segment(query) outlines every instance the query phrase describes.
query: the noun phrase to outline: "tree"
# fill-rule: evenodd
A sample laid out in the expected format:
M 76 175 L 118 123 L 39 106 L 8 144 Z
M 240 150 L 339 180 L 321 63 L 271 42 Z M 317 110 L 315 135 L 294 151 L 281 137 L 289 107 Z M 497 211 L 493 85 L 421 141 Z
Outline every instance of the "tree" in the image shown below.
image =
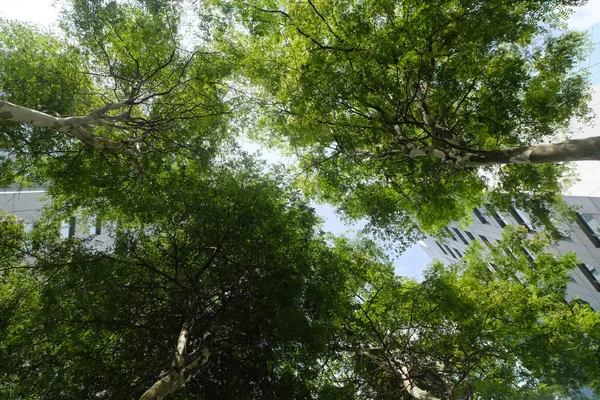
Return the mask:
M 391 265 L 379 263 L 380 254 L 370 244 L 356 245 L 341 239 L 331 239 L 320 231 L 317 217 L 294 190 L 284 186 L 282 177 L 263 175 L 249 160 L 227 164 L 209 174 L 200 166 L 192 166 L 162 182 L 164 188 L 139 199 L 137 209 L 117 203 L 103 211 L 106 226 L 114 222 L 113 245 L 107 250 L 96 249 L 88 239 L 58 239 L 57 224 L 64 216 L 51 214 L 28 234 L 14 217 L 2 218 L 0 240 L 0 295 L 3 319 L 0 331 L 0 392 L 4 398 L 136 398 L 190 397 L 229 398 L 311 398 L 324 359 L 328 358 L 343 318 L 354 309 L 347 293 L 364 284 L 364 271 L 374 268 L 391 269 Z
M 62 21 L 63 34 L 43 32 L 32 26 L 12 21 L 0 20 L 0 141 L 1 167 L 0 186 L 6 186 L 15 182 L 55 183 L 54 190 L 68 190 L 70 186 L 61 184 L 65 177 L 73 177 L 77 171 L 77 187 L 113 185 L 123 179 L 139 179 L 144 173 L 151 174 L 154 169 L 164 171 L 176 157 L 192 158 L 206 162 L 213 157 L 218 147 L 229 140 L 228 116 L 239 106 L 238 98 L 225 82 L 232 66 L 223 55 L 211 49 L 206 37 L 183 43 L 180 6 L 175 3 L 152 2 L 133 4 L 111 2 L 74 0 L 66 5 Z
M 105 228 L 112 226 L 113 245 L 107 249 L 94 247 L 92 238 L 63 240 L 58 235 L 59 222 L 68 216 L 69 208 L 56 207 L 27 234 L 15 216 L 0 219 L 0 327 L 0 393 L 7 398 L 102 398 L 163 397 L 368 399 L 407 398 L 421 399 L 552 398 L 556 395 L 574 395 L 584 386 L 597 390 L 600 315 L 581 302 L 564 303 L 568 272 L 577 264 L 573 256 L 554 257 L 541 252 L 548 242 L 527 240 L 525 231 L 514 231 L 487 256 L 474 247 L 456 267 L 432 266 L 421 283 L 395 276 L 392 268 L 372 242 L 333 238 L 320 232 L 316 215 L 285 182 L 290 180 L 284 175 L 258 173 L 260 169 L 247 159 L 228 163 L 210 173 L 191 163 L 137 200 L 99 204 L 88 212 L 104 215 Z M 537 256 L 533 265 L 521 250 L 525 247 Z
M 585 111 L 585 81 L 567 72 L 582 38 L 571 33 L 539 44 L 539 21 L 553 23 L 556 2 L 410 4 L 407 0 L 388 9 L 384 3 L 293 4 L 281 10 L 247 3 L 242 10 L 251 30 L 216 31 L 234 38 L 237 49 L 225 48 L 226 42 L 208 43 L 202 52 L 184 51 L 178 34 L 179 8 L 169 2 L 141 1 L 138 6 L 114 2 L 75 0 L 63 25 L 73 40 L 41 34 L 30 27 L 6 22 L 1 32 L 2 116 L 3 180 L 19 178 L 53 183 L 54 204 L 29 233 L 15 217 L 0 217 L 0 394 L 7 398 L 259 398 L 329 399 L 346 398 L 551 398 L 559 394 L 573 395 L 584 385 L 598 391 L 599 316 L 584 304 L 563 302 L 568 273 L 576 261 L 570 256 L 557 258 L 539 254 L 533 265 L 519 253 L 524 246 L 535 252 L 543 246 L 515 232 L 487 257 L 473 249 L 455 269 L 434 265 L 421 283 L 397 277 L 373 242 L 332 237 L 321 232 L 318 219 L 282 171 L 264 172 L 247 158 L 226 153 L 219 145 L 226 134 L 233 90 L 223 83 L 233 68 L 243 67 L 280 111 L 267 126 L 296 144 L 314 149 L 316 158 L 307 162 L 316 174 L 316 186 L 326 200 L 340 195 L 350 215 L 370 214 L 377 225 L 406 222 L 398 228 L 410 230 L 414 217 L 431 229 L 480 202 L 484 191 L 471 161 L 493 155 L 499 146 L 517 146 L 551 137 L 574 114 Z M 506 181 L 489 198 L 500 206 L 513 195 L 530 202 L 531 192 L 511 193 L 519 188 L 532 189 L 536 175 L 543 191 L 528 204 L 539 211 L 552 204 L 562 167 L 529 163 L 502 168 Z M 111 248 L 96 248 L 92 238 L 58 238 L 59 221 L 73 216 L 98 216 L 111 231 Z M 399 109 L 400 121 L 389 121 L 388 97 Z M 513 126 L 506 116 L 521 118 Z M 481 78 L 471 77 L 479 65 Z M 492 15 L 499 23 L 490 29 Z
M 493 246 L 490 254 L 484 254 L 480 247 L 471 248 L 464 259 L 450 269 L 434 263 L 426 272 L 424 281 L 419 283 L 398 277 L 373 275 L 370 284 L 357 294 L 360 304 L 353 323 L 348 323 L 347 356 L 332 362 L 331 383 L 357 392 L 356 399 L 385 399 L 400 398 L 424 400 L 455 399 L 535 399 L 584 398 L 580 390 L 585 386 L 599 392 L 597 353 L 600 345 L 600 316 L 586 304 L 575 301 L 568 305 L 564 300 L 568 275 L 577 262 L 572 255 L 556 257 L 542 252 L 546 240 L 528 240 L 525 230 L 511 230 L 506 232 L 504 240 Z M 523 252 L 525 246 L 538 256 L 532 263 Z
M 257 1 L 218 4 L 247 29 L 243 32 L 233 32 L 222 40 L 223 46 L 244 59 L 244 73 L 259 89 L 258 101 L 266 114 L 261 122 L 276 143 L 283 143 L 300 156 L 305 188 L 325 201 L 336 204 L 352 218 L 369 217 L 372 225 L 405 235 L 419 227 L 425 232 L 436 233 L 453 220 L 464 220 L 474 207 L 489 202 L 494 209 L 506 209 L 512 202 L 531 213 L 537 221 L 552 226 L 548 211 L 557 203 L 557 195 L 564 186 L 568 160 L 600 160 L 599 137 L 550 143 L 562 136 L 572 117 L 586 117 L 589 88 L 585 72 L 574 72 L 573 61 L 582 54 L 586 41 L 582 34 L 561 31 L 563 21 L 569 14 L 568 6 L 581 2 L 564 0 L 528 1 L 432 1 L 299 2 Z

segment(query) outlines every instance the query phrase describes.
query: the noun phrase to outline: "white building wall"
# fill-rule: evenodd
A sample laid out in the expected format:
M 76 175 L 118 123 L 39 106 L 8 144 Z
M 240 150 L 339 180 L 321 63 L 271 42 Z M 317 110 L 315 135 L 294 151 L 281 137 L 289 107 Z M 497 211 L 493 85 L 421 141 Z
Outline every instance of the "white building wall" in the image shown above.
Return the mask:
M 482 223 L 474 213 L 472 217 L 474 221 L 469 228 L 461 229 L 454 223 L 448 226 L 453 235 L 442 240 L 434 238 L 429 236 L 422 241 L 422 246 L 428 255 L 432 258 L 440 261 L 447 265 L 457 262 L 465 252 L 467 246 L 474 240 L 468 237 L 467 231 L 473 236 L 475 241 L 485 244 L 483 237 L 491 243 L 501 240 L 503 229 L 492 215 L 485 214 L 487 223 Z M 575 222 L 566 224 L 570 237 L 566 239 L 559 240 L 556 246 L 548 251 L 555 254 L 564 254 L 574 251 L 582 263 L 590 270 L 596 270 L 600 280 L 600 240 L 597 244 L 585 233 L 580 223 Z M 600 311 L 600 282 L 596 281 L 593 273 L 586 273 L 579 266 L 570 273 L 571 279 L 567 287 L 567 301 L 578 298 L 588 303 L 596 310 Z M 580 214 L 593 214 L 600 223 L 600 198 L 593 198 L 577 196 L 565 196 L 564 199 L 567 204 L 577 206 Z M 503 220 L 510 225 L 518 225 L 517 219 L 510 215 L 502 215 Z M 459 231 L 468 244 L 465 244 L 455 230 Z M 440 246 L 444 249 L 446 254 L 441 250 Z
M 18 190 L 7 188 L 5 189 L 0 189 L 0 209 L 15 215 L 29 224 L 34 222 L 40 216 L 41 209 L 48 203 L 49 199 L 44 188 L 37 188 Z M 111 235 L 113 229 L 105 224 L 101 226 L 100 234 L 96 234 L 95 221 L 85 221 L 81 218 L 76 218 L 75 223 L 75 237 L 92 239 L 90 244 L 95 248 L 99 250 L 104 250 L 110 247 L 113 242 Z M 64 234 L 68 233 L 69 221 L 65 221 L 62 230 Z
M 39 213 L 39 210 L 45 205 L 47 201 L 44 197 L 45 191 L 44 189 L 32 189 L 19 191 L 15 191 L 15 189 L 9 188 L 0 190 L 0 209 L 19 217 L 30 222 L 34 220 Z

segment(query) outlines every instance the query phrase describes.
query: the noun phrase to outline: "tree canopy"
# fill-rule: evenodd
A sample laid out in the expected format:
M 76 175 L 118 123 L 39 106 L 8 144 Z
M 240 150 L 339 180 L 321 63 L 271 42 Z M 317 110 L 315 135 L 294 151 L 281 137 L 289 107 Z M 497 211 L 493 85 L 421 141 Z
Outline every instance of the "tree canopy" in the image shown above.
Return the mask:
M 487 201 L 493 208 L 506 208 L 512 202 L 531 213 L 537 221 L 551 226 L 548 213 L 565 183 L 566 161 L 600 159 L 598 138 L 560 142 L 571 119 L 588 115 L 589 86 L 586 73 L 573 70 L 574 63 L 588 46 L 584 34 L 563 30 L 572 1 L 404 1 L 309 1 L 305 2 L 283 1 L 215 2 L 246 30 L 231 30 L 222 41 L 245 60 L 242 73 L 260 88 L 257 102 L 264 106 L 263 128 L 256 135 L 266 134 L 299 154 L 306 189 L 355 218 L 368 217 L 374 227 L 398 229 L 404 236 L 417 226 L 433 234 L 453 220 L 462 220 L 476 207 Z
M 180 31 L 181 11 L 176 7 L 95 1 L 74 1 L 63 11 L 62 34 L 43 32 L 33 26 L 14 21 L 0 20 L 0 118 L 2 162 L 2 187 L 16 182 L 53 184 L 56 191 L 68 192 L 68 188 L 114 186 L 124 179 L 134 179 L 145 173 L 151 175 L 167 169 L 176 157 L 191 158 L 208 163 L 219 146 L 228 142 L 228 115 L 240 106 L 238 99 L 225 81 L 231 70 L 230 64 L 223 54 L 212 50 L 203 38 L 183 43 L 184 37 Z
M 531 213 L 535 221 L 551 227 L 549 213 L 559 202 L 557 195 L 568 183 L 569 169 L 565 161 L 599 159 L 597 138 L 559 142 L 572 118 L 588 116 L 589 85 L 585 72 L 574 72 L 573 63 L 588 47 L 583 34 L 563 30 L 569 7 L 581 2 L 568 0 L 522 1 L 377 1 L 355 2 L 215 1 L 183 7 L 181 2 L 125 2 L 75 0 L 66 3 L 61 22 L 63 37 L 40 32 L 36 28 L 7 20 L 2 23 L 0 122 L 2 126 L 2 177 L 4 186 L 16 181 L 53 183 L 55 192 L 68 192 L 74 185 L 96 188 L 169 168 L 175 157 L 200 158 L 208 164 L 224 142 L 230 143 L 240 127 L 253 136 L 283 145 L 299 156 L 303 192 L 338 206 L 349 218 L 369 217 L 371 227 L 400 242 L 411 242 L 419 230 L 435 234 L 449 221 L 466 219 L 473 207 L 488 202 L 493 209 L 505 209 L 512 203 Z M 196 15 L 194 36 L 182 28 L 184 19 Z
M 262 176 L 248 164 L 223 167 L 207 177 L 193 167 L 164 182 L 165 192 L 157 191 L 136 209 L 112 209 L 115 220 L 105 216 L 105 226 L 113 222 L 113 245 L 102 251 L 84 239 L 58 240 L 53 218 L 40 222 L 28 235 L 14 218 L 4 216 L 1 248 L 3 252 L 2 285 L 3 308 L 1 393 L 8 398 L 134 398 L 149 388 L 172 361 L 172 353 L 183 325 L 190 333 L 183 366 L 188 366 L 210 346 L 210 357 L 184 372 L 194 378 L 179 395 L 218 398 L 306 398 L 321 367 L 319 360 L 328 358 L 336 329 L 353 307 L 348 293 L 356 291 L 371 268 L 391 272 L 391 264 L 377 262 L 381 255 L 370 245 L 328 238 L 319 230 L 314 212 L 290 189 L 284 188 L 280 178 Z
M 569 159 L 597 159 L 597 139 L 542 145 L 559 137 L 573 116 L 586 117 L 589 92 L 586 77 L 570 68 L 586 42 L 581 34 L 557 31 L 573 1 L 367 1 L 355 2 L 213 1 L 184 8 L 178 1 L 71 0 L 61 14 L 62 33 L 52 33 L 15 21 L 0 20 L 0 186 L 47 183 L 52 201 L 31 227 L 13 216 L 0 214 L 0 397 L 46 399 L 114 398 L 319 399 L 532 399 L 577 398 L 583 386 L 599 393 L 600 315 L 579 301 L 564 302 L 568 274 L 578 263 L 573 255 L 545 255 L 548 238 L 508 229 L 505 240 L 485 251 L 475 245 L 456 266 L 431 265 L 420 282 L 395 275 L 391 264 L 374 242 L 361 236 L 353 239 L 326 234 L 307 197 L 315 196 L 339 206 L 350 218 L 370 217 L 372 226 L 394 234 L 398 246 L 415 238 L 417 226 L 433 232 L 485 201 L 500 209 L 515 203 L 549 225 Z M 299 154 L 301 177 L 281 167 L 268 168 L 235 148 L 236 134 L 244 130 L 285 146 Z M 110 239 L 101 244 L 88 234 L 62 239 L 59 232 L 62 220 L 98 220 Z M 182 26 L 192 10 L 198 28 L 191 37 Z M 537 256 L 532 262 L 522 253 L 525 247 Z
M 110 247 L 94 247 L 93 238 L 59 239 L 56 215 L 40 220 L 28 234 L 18 219 L 4 214 L 0 226 L 2 328 L 0 332 L 0 393 L 7 398 L 140 398 L 145 399 L 208 397 L 214 398 L 375 399 L 400 398 L 428 399 L 549 398 L 576 394 L 584 386 L 597 390 L 600 315 L 584 304 L 563 302 L 569 272 L 577 262 L 572 255 L 557 257 L 541 253 L 547 242 L 527 240 L 525 231 L 514 231 L 487 256 L 475 246 L 460 264 L 448 270 L 438 263 L 431 266 L 421 283 L 394 275 L 393 268 L 372 242 L 331 237 L 320 230 L 317 217 L 294 190 L 283 183 L 285 176 L 266 176 L 248 161 L 230 163 L 207 176 L 192 167 L 163 183 L 165 189 L 138 201 L 138 208 L 114 206 L 105 214 L 104 229 L 112 230 Z M 532 265 L 521 251 L 524 246 L 538 256 Z
M 557 258 L 541 253 L 545 241 L 527 240 L 525 230 L 506 231 L 503 243 L 494 246 L 489 254 L 482 254 L 481 245 L 472 247 L 462 261 L 449 269 L 440 264 L 432 264 L 425 273 L 424 282 L 416 283 L 397 278 L 376 281 L 362 297 L 364 301 L 357 313 L 350 340 L 359 343 L 353 372 L 364 386 L 365 398 L 462 399 L 526 399 L 579 398 L 583 382 L 597 391 L 596 350 L 599 342 L 596 330 L 600 321 L 597 313 L 581 303 L 565 304 L 564 297 L 568 274 L 576 261 L 571 254 Z M 524 246 L 538 256 L 533 264 L 523 253 Z

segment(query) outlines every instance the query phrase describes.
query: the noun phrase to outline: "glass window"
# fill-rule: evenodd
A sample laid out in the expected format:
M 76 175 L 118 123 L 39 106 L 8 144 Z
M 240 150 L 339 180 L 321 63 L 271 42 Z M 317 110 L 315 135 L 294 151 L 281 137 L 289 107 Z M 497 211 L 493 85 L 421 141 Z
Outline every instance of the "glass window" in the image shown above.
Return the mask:
M 600 222 L 599 222 L 595 219 L 593 214 L 585 213 L 581 215 L 582 219 L 584 220 L 589 227 L 593 230 L 596 235 L 598 235 L 598 231 L 600 230 Z
M 457 258 L 455 254 L 450 249 L 446 244 L 445 247 L 447 251 L 453 258 Z
M 504 228 L 507 224 L 503 217 L 498 213 L 494 213 L 494 218 L 500 226 L 502 228 Z
M 600 284 L 598 280 L 597 279 L 598 275 L 596 270 L 594 267 L 590 267 L 585 264 L 580 264 L 579 263 L 578 268 L 583 274 L 587 279 L 595 290 L 599 292 L 600 292 Z
M 101 234 L 101 222 L 99 218 L 95 216 L 92 218 L 93 224 L 90 226 L 88 234 L 91 236 L 93 235 L 97 235 Z
M 72 217 L 70 221 L 63 221 L 60 228 L 60 236 L 63 238 L 67 238 L 76 236 L 75 235 L 75 228 L 76 218 Z
M 522 248 L 523 253 L 524 253 L 530 262 L 532 263 L 534 262 L 534 258 L 533 256 L 528 249 L 524 248 Z
M 485 236 L 479 235 L 480 238 L 487 247 L 491 247 L 491 245 L 489 241 Z
M 457 240 L 453 233 L 446 227 L 444 229 L 454 241 L 458 241 Z
M 489 224 L 489 221 L 483 212 L 483 210 L 477 207 L 476 206 L 473 210 L 474 213 L 481 223 L 485 224 Z
M 570 229 L 562 226 L 558 226 L 553 230 L 551 234 L 554 239 L 557 239 L 563 241 L 567 241 L 572 242 L 571 233 Z
M 512 216 L 516 220 L 518 224 L 523 226 L 530 232 L 534 232 L 532 223 L 528 215 L 514 207 L 511 207 L 510 211 Z
M 465 245 L 466 245 L 470 244 L 468 242 L 462 234 L 458 229 L 453 227 L 452 229 Z
M 577 213 L 577 222 L 580 227 L 595 247 L 600 247 L 600 222 L 596 218 L 594 214 L 585 213 L 581 214 Z
M 473 241 L 475 240 L 475 238 L 473 234 L 468 231 L 465 231 L 465 233 L 470 240 Z
M 437 246 L 438 246 L 443 253 L 443 254 L 448 255 L 448 253 L 446 251 L 439 242 L 436 241 Z
M 524 283 L 528 283 L 527 282 L 525 278 L 525 275 L 521 272 L 520 271 L 516 271 L 514 275 L 515 278 L 520 282 L 526 284 Z
M 69 237 L 70 223 L 68 222 L 64 222 L 61 224 L 60 231 L 60 236 L 65 239 Z
M 458 253 L 459 258 L 462 258 L 462 255 L 460 251 L 455 248 L 452 249 L 456 252 L 457 255 Z

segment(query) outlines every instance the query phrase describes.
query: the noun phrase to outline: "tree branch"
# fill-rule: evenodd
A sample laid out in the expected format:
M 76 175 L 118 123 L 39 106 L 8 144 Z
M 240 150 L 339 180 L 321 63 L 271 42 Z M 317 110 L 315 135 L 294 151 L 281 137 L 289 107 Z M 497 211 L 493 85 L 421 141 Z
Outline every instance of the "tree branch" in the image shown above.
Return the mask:
M 127 146 L 125 142 L 114 141 L 107 138 L 95 135 L 84 128 L 83 126 L 97 123 L 107 111 L 124 107 L 125 103 L 119 103 L 109 104 L 103 107 L 93 111 L 86 116 L 64 117 L 58 117 L 35 110 L 17 105 L 6 101 L 0 100 L 0 120 L 4 120 L 53 130 L 77 139 L 98 151 L 111 150 L 129 157 L 136 158 L 138 155 L 136 150 Z
M 357 352 L 363 356 L 371 360 L 377 364 L 383 369 L 388 371 L 392 376 L 400 380 L 401 386 L 406 391 L 414 398 L 418 400 L 440 400 L 438 397 L 418 387 L 410 376 L 408 368 L 404 365 L 398 366 L 398 362 L 394 360 L 390 360 L 387 356 L 382 356 L 375 353 L 376 351 L 385 349 L 362 349 Z
M 441 126 L 431 114 L 429 107 L 426 100 L 428 93 L 430 89 L 430 85 L 427 81 L 424 91 L 418 83 L 416 86 L 416 98 L 418 99 L 420 108 L 421 108 L 423 121 L 427 127 L 428 127 L 435 133 L 441 137 L 446 139 L 456 141 L 452 132 L 447 128 Z
M 440 400 L 439 398 L 424 390 L 415 385 L 413 380 L 410 377 L 409 372 L 407 367 L 403 365 L 399 367 L 395 366 L 399 376 L 401 376 L 403 386 L 407 392 L 417 400 Z
M 207 363 L 212 353 L 211 345 L 212 341 L 210 337 L 201 354 L 188 364 L 184 366 L 185 358 L 185 354 L 189 333 L 188 325 L 184 324 L 180 333 L 178 340 L 176 355 L 173 361 L 173 369 L 165 376 L 154 383 L 140 398 L 140 400 L 161 400 L 181 387 L 194 373 L 198 368 Z

